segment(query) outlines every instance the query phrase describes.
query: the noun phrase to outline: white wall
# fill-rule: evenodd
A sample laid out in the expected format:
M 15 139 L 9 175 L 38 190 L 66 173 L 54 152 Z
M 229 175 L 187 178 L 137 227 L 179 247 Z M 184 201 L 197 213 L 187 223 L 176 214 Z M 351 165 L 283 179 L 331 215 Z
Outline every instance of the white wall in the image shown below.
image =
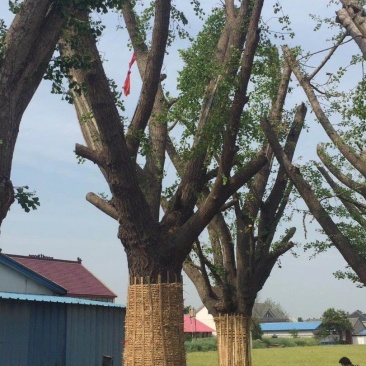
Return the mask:
M 30 294 L 51 295 L 55 294 L 51 290 L 39 284 L 33 280 L 28 278 L 14 270 L 0 263 L 0 292 L 6 292 L 19 293 Z
M 206 307 L 204 307 L 197 311 L 196 315 L 196 319 L 214 330 L 214 332 L 212 333 L 215 337 L 217 335 L 216 330 L 215 321 L 214 323 L 213 317 L 212 315 L 208 313 L 208 311 Z
M 281 331 L 275 332 L 277 331 L 272 331 L 270 332 L 265 332 L 263 333 L 263 337 L 268 338 L 270 338 L 274 335 L 272 334 L 276 334 L 278 338 L 293 338 L 292 334 L 289 332 L 285 331 Z M 299 331 L 297 335 L 297 338 L 312 338 L 314 337 L 314 333 L 311 331 Z
M 352 336 L 352 341 L 354 345 L 366 345 L 366 336 Z

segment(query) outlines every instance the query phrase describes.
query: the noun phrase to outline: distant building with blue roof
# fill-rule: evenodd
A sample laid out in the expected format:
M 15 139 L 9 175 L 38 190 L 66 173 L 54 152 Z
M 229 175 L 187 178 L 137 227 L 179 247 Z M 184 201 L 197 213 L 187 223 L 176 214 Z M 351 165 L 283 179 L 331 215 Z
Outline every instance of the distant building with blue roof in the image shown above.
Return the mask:
M 292 337 L 293 331 L 297 331 L 297 337 L 313 337 L 317 333 L 322 322 L 320 321 L 312 321 L 310 322 L 297 322 L 263 323 L 261 324 L 261 328 L 263 332 L 263 337 L 271 337 L 275 336 L 280 337 Z

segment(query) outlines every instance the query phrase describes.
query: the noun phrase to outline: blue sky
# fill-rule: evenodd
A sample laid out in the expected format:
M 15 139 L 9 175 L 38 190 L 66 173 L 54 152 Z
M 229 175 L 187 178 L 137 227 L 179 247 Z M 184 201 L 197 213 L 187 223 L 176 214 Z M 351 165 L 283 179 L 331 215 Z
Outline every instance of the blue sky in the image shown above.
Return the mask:
M 13 205 L 1 228 L 0 247 L 5 253 L 20 254 L 43 254 L 57 258 L 70 259 L 82 258 L 83 264 L 119 295 L 118 301 L 124 303 L 126 299 L 128 269 L 123 248 L 117 237 L 117 223 L 85 201 L 85 195 L 89 192 L 108 192 L 108 188 L 96 166 L 89 162 L 79 165 L 73 151 L 76 143 L 83 143 L 73 107 L 61 100 L 60 96 L 50 94 L 50 84 L 43 81 L 23 117 L 14 157 L 12 175 L 13 184 L 17 186 L 28 185 L 36 191 L 41 201 L 40 209 L 27 214 L 17 204 Z M 310 261 L 307 253 L 296 259 L 287 254 L 281 259 L 282 269 L 276 267 L 259 296 L 262 301 L 268 297 L 280 303 L 291 316 L 307 318 L 320 316 L 329 306 L 351 311 L 358 309 L 365 311 L 366 293 L 364 289 L 357 289 L 349 280 L 338 281 L 331 273 L 344 267 L 345 262 L 336 250 L 332 250 Z M 324 48 L 326 35 L 312 32 L 314 24 L 308 17 L 309 12 L 332 17 L 336 8 L 326 8 L 326 1 L 320 2 L 315 0 L 303 2 L 284 0 L 281 4 L 291 17 L 296 36 L 289 44 L 296 45 L 301 44 L 304 49 L 313 51 Z M 108 76 L 114 78 L 119 86 L 123 85 L 131 55 L 127 45 L 126 31 L 115 32 L 115 27 L 119 20 L 116 14 L 110 14 L 105 19 L 109 27 L 100 44 L 100 48 L 108 62 L 105 63 Z M 298 156 L 304 156 L 300 163 L 314 158 L 316 143 L 328 139 L 313 119 L 313 115 L 308 112 L 307 122 L 311 132 L 302 134 Z M 169 75 L 165 86 L 174 93 L 176 72 L 181 65 L 176 50 L 172 50 L 164 64 L 164 72 Z M 130 117 L 134 110 L 139 92 L 140 81 L 136 66 L 132 70 L 132 90 L 130 96 L 125 99 L 126 115 Z M 197 307 L 201 304 L 192 284 L 185 280 L 185 301 Z M 293 221 L 297 227 L 296 242 L 304 243 L 301 218 Z M 10 23 L 12 16 L 7 10 L 7 2 L 0 2 L 0 14 Z M 348 45 L 336 56 L 342 58 L 357 50 L 354 45 Z M 295 104 L 306 99 L 301 91 L 292 96 L 291 103 Z M 273 1 L 267 1 L 264 19 L 270 19 Z M 317 226 L 313 224 L 309 229 L 309 237 L 315 238 L 319 235 L 316 231 Z M 195 21 L 190 25 L 192 33 L 196 33 L 199 22 Z M 205 6 L 216 6 L 218 1 L 205 1 Z M 184 42 L 178 47 L 185 47 Z

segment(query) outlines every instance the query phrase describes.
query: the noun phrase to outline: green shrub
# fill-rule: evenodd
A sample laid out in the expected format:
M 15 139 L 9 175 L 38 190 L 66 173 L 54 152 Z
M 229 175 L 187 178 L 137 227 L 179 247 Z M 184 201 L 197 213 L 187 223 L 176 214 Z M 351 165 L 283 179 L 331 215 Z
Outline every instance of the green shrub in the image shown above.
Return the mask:
M 253 340 L 252 345 L 253 349 L 274 348 L 294 347 L 299 346 L 315 346 L 319 344 L 319 340 L 312 338 L 264 338 L 261 340 Z M 208 338 L 201 338 L 190 340 L 185 342 L 185 346 L 186 352 L 198 352 L 217 351 L 217 337 L 210 337 Z
M 266 348 L 268 347 L 268 343 L 267 343 L 263 340 L 253 340 L 252 345 L 253 345 L 253 349 L 257 349 Z
M 185 348 L 186 352 L 199 352 L 216 351 L 217 349 L 217 341 L 216 337 L 210 337 L 208 338 L 202 338 L 194 339 L 190 341 L 186 341 L 185 344 Z
M 294 341 L 297 346 L 314 346 L 319 345 L 319 340 L 315 338 L 297 338 L 299 339 L 295 339 Z

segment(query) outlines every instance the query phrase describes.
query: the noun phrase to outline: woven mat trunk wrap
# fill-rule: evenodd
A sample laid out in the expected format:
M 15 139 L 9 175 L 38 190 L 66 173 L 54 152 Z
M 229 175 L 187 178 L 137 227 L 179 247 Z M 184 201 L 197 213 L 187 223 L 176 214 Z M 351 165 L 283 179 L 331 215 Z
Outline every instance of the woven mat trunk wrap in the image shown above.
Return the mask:
M 219 366 L 252 366 L 251 357 L 251 335 L 250 331 L 251 325 L 251 318 L 238 315 L 229 315 L 225 314 L 214 318 L 216 327 L 218 347 Z
M 151 284 L 145 280 L 141 278 L 134 280 L 133 284 L 129 285 L 125 323 L 125 342 L 123 361 L 123 366 L 186 366 L 184 344 L 183 319 L 183 290 L 182 283 L 157 283 Z

